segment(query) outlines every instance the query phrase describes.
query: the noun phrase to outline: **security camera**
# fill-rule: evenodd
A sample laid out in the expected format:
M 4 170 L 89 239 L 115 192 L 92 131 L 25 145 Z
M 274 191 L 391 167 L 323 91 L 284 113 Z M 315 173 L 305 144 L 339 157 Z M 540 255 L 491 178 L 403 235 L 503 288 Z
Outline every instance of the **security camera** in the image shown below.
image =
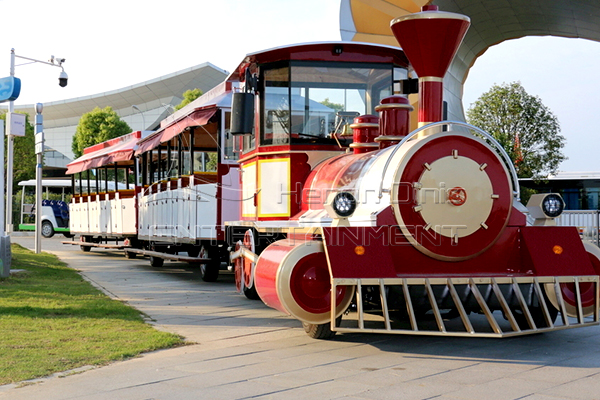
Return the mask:
M 68 76 L 63 70 L 59 75 L 59 86 L 61 87 L 65 87 L 67 86 Z

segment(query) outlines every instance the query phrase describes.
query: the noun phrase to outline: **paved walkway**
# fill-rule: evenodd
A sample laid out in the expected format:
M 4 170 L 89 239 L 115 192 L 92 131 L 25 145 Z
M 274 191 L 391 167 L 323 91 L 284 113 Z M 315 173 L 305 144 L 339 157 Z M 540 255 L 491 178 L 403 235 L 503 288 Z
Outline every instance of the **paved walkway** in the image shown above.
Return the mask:
M 163 269 L 152 269 L 146 259 L 127 260 L 118 252 L 93 249 L 90 253 L 83 253 L 77 247 L 59 244 L 63 237 L 42 240 L 43 250 L 54 253 L 110 295 L 127 302 L 152 318 L 157 328 L 181 334 L 195 345 L 149 353 L 137 358 L 71 375 L 41 379 L 36 384 L 0 386 L 0 399 L 73 399 L 96 400 L 135 399 L 320 399 L 528 399 L 600 399 L 600 326 L 510 339 L 473 339 L 354 334 L 338 335 L 333 341 L 319 341 L 308 338 L 298 322 L 264 306 L 261 302 L 248 300 L 236 293 L 231 275 L 221 277 L 217 283 L 203 283 L 195 272 L 178 263 L 168 263 Z M 33 237 L 16 237 L 12 241 L 33 249 Z

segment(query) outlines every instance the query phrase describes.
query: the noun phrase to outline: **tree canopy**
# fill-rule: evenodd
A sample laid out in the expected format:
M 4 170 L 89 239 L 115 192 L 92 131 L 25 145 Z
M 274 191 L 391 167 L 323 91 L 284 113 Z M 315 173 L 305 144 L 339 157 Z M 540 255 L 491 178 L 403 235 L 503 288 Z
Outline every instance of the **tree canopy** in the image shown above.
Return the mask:
M 491 134 L 504 148 L 513 161 L 519 177 L 526 177 L 541 178 L 556 172 L 561 162 L 567 159 L 561 151 L 565 144 L 565 139 L 560 133 L 560 125 L 556 116 L 544 105 L 539 97 L 528 94 L 519 82 L 514 82 L 507 84 L 495 85 L 487 92 L 481 95 L 478 99 L 467 111 L 467 121 Z
M 344 111 L 344 105 L 339 103 L 334 103 L 329 100 L 329 98 L 325 98 L 324 100 L 320 102 L 322 104 L 330 108 L 331 108 L 337 112 L 342 111 Z
M 183 99 L 180 104 L 174 107 L 175 111 L 176 111 L 182 108 L 193 101 L 200 97 L 203 93 L 200 89 L 196 88 L 195 89 L 191 89 L 184 92 L 183 95 Z
M 35 178 L 36 159 L 35 150 L 35 139 L 34 128 L 29 119 L 29 115 L 26 113 L 22 113 L 26 115 L 25 136 L 14 138 L 13 155 L 13 187 L 17 187 L 17 183 L 21 181 Z M 3 113 L 0 117 L 1 120 L 6 120 L 6 113 Z M 7 138 L 4 134 L 5 146 L 5 151 L 7 151 Z M 6 172 L 7 157 L 5 156 L 4 160 Z
M 130 133 L 132 131 L 128 124 L 120 118 L 109 105 L 103 109 L 97 107 L 93 110 L 82 115 L 72 141 L 72 150 L 76 158 L 83 154 L 83 150 L 87 147 Z

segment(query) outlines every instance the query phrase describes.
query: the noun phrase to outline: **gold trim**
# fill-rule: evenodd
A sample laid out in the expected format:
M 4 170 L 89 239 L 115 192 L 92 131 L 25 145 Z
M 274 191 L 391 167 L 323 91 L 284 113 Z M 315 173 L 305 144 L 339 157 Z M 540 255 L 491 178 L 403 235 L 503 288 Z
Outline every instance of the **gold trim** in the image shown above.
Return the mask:
M 378 128 L 380 124 L 376 123 L 352 123 L 354 124 L 350 124 L 350 128 L 354 129 L 359 128 Z
M 377 142 L 391 142 L 395 141 L 400 142 L 405 136 L 382 135 L 381 135 L 374 139 L 376 143 Z
M 253 197 L 256 196 L 257 184 L 256 184 L 258 176 L 258 170 L 257 161 L 253 161 L 249 163 L 241 166 L 240 173 L 242 174 L 246 172 L 245 169 L 253 167 L 255 168 L 254 179 L 255 185 Z M 253 203 L 251 207 L 254 209 L 254 213 L 246 214 L 244 212 L 244 201 L 250 201 L 250 197 L 242 200 L 242 205 L 241 216 L 247 218 L 256 218 L 258 209 L 254 204 L 254 199 L 252 199 Z M 244 197 L 244 189 L 243 184 L 241 188 L 242 192 L 242 196 Z
M 288 157 L 282 157 L 284 158 L 261 159 L 257 161 L 257 197 L 256 214 L 258 218 L 281 217 L 289 217 L 291 214 L 291 197 L 287 195 L 287 211 L 283 213 L 270 214 L 265 214 L 261 213 L 262 193 L 263 195 L 261 173 L 262 175 L 262 164 L 273 163 L 278 162 L 282 162 L 286 164 L 287 174 L 287 193 L 291 193 L 291 159 Z
M 379 148 L 379 144 L 370 142 L 368 143 L 352 143 L 348 146 L 351 148 Z
M 397 103 L 388 103 L 384 104 L 381 104 L 375 107 L 375 111 L 378 112 L 385 109 L 403 109 L 401 108 L 407 109 L 411 111 L 415 110 L 413 106 L 409 104 Z
M 443 77 L 427 76 L 423 77 L 419 77 L 419 82 L 430 82 L 439 83 L 443 83 Z
M 244 158 L 238 159 L 236 163 L 240 164 L 246 161 L 250 160 L 255 157 L 262 156 L 276 155 L 301 154 L 307 154 L 307 151 L 289 150 L 283 150 L 279 151 L 265 152 L 254 153 Z M 340 154 L 342 154 L 344 148 L 340 148 Z M 326 150 L 326 152 L 335 152 L 335 150 Z M 309 150 L 308 152 L 316 151 L 321 152 L 320 150 Z
M 449 19 L 462 20 L 470 23 L 471 20 L 468 16 L 456 13 L 447 12 L 441 11 L 424 11 L 417 13 L 404 15 L 396 18 L 391 21 L 390 26 L 400 22 L 408 20 L 423 19 Z

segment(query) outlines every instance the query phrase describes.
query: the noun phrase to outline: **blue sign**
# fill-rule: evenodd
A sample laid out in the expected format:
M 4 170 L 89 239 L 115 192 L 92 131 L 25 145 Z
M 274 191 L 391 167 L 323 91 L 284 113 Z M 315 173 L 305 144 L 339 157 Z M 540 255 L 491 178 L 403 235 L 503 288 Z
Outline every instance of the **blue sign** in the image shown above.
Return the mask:
M 13 101 L 17 99 L 20 93 L 21 87 L 21 83 L 20 79 L 11 76 L 4 78 L 0 78 L 0 103 L 8 101 Z

